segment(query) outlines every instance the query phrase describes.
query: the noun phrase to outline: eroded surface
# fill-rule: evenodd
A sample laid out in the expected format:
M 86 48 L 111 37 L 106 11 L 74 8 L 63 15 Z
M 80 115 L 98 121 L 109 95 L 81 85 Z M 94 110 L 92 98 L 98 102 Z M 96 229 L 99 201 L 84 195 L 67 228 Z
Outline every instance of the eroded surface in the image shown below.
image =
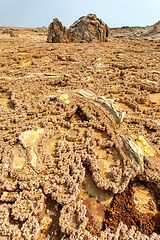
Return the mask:
M 20 31 L 19 37 L 11 38 L 6 34 L 0 35 L 1 40 L 0 99 L 0 225 L 0 238 L 5 239 L 101 239 L 159 239 L 160 205 L 159 193 L 160 189 L 160 110 L 159 97 L 160 91 L 159 72 L 159 54 L 156 43 L 109 38 L 109 42 L 102 44 L 47 44 L 44 40 L 44 31 L 34 32 L 30 30 Z

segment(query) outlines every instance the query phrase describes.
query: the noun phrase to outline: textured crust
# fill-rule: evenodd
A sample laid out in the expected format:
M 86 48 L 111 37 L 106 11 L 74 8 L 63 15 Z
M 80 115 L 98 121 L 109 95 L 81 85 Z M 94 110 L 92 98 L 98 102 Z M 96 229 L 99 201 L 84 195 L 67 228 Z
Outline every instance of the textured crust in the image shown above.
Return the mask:
M 143 235 L 134 228 L 129 229 L 120 222 L 116 230 L 112 231 L 108 228 L 98 233 L 99 237 L 97 238 L 94 233 L 101 225 L 95 225 L 96 218 L 98 213 L 90 212 L 88 201 L 92 204 L 89 195 L 83 196 L 84 191 L 80 194 L 82 184 L 86 177 L 86 165 L 91 173 L 93 181 L 90 189 L 94 185 L 103 191 L 112 191 L 114 194 L 123 192 L 128 186 L 131 180 L 138 176 L 146 181 L 155 183 L 159 189 L 160 174 L 159 165 L 153 167 L 152 158 L 159 155 L 157 150 L 149 146 L 145 139 L 141 137 L 137 138 L 129 135 L 129 131 L 126 128 L 121 130 L 122 114 L 113 101 L 107 102 L 106 98 L 98 98 L 90 92 L 82 91 L 75 91 L 65 94 L 56 94 L 52 103 L 52 108 L 56 113 L 56 117 L 52 119 L 52 126 L 49 119 L 42 118 L 41 124 L 44 128 L 24 131 L 18 135 L 19 143 L 12 146 L 6 145 L 2 159 L 1 170 L 6 169 L 1 176 L 1 191 L 11 191 L 10 195 L 3 193 L 1 197 L 1 202 L 11 202 L 11 205 L 2 204 L 2 213 L 6 216 L 3 218 L 4 224 L 1 234 L 11 236 L 12 233 L 6 229 L 10 224 L 9 219 L 9 211 L 14 222 L 21 224 L 21 232 L 16 224 L 18 233 L 23 239 L 34 239 L 42 234 L 40 227 L 42 219 L 53 219 L 48 216 L 48 218 L 43 218 L 46 206 L 46 200 L 48 196 L 62 206 L 60 213 L 59 224 L 61 231 L 66 237 L 78 239 L 103 239 L 113 237 L 116 239 L 119 235 L 123 239 L 132 234 L 136 240 L 139 235 L 143 240 Z M 102 211 L 102 217 L 104 208 L 102 202 L 99 206 Z M 150 239 L 158 239 L 157 235 L 153 235 Z M 51 97 L 50 100 L 45 100 L 50 107 Z M 91 223 L 93 221 L 94 230 L 92 230 Z
M 107 44 L 101 45 L 84 45 L 73 44 L 75 60 L 70 54 L 71 45 L 56 46 L 46 45 L 47 51 L 42 48 L 38 50 L 34 47 L 36 57 L 32 64 L 21 66 L 15 61 L 23 61 L 24 56 L 29 59 L 32 46 L 28 45 L 28 52 L 22 53 L 14 61 L 13 56 L 4 55 L 5 66 L 1 68 L 4 77 L 0 79 L 0 198 L 0 239 L 55 239 L 91 239 L 95 240 L 116 239 L 159 239 L 160 199 L 160 167 L 159 163 L 160 155 L 160 133 L 159 116 L 160 108 L 156 101 L 160 90 L 158 73 L 151 72 L 149 56 L 144 69 L 141 61 L 133 59 L 127 62 L 121 59 L 116 62 L 115 57 L 121 58 L 126 53 L 123 40 L 115 40 L 115 43 L 111 39 Z M 124 42 L 130 48 L 138 49 L 138 42 Z M 51 59 L 58 71 L 58 75 L 52 70 L 48 73 Z M 156 53 L 145 43 L 150 54 L 156 58 Z M 107 52 L 115 51 L 113 59 Z M 45 64 L 41 66 L 41 60 L 44 56 Z M 48 53 L 50 57 L 48 61 L 45 57 Z M 65 57 L 58 55 L 59 50 Z M 10 44 L 9 49 L 15 48 Z M 122 44 L 116 47 L 117 42 Z M 94 55 L 92 51 L 98 52 Z M 88 57 L 91 53 L 92 59 Z M 101 59 L 96 57 L 102 55 Z M 38 69 L 42 71 L 37 73 Z

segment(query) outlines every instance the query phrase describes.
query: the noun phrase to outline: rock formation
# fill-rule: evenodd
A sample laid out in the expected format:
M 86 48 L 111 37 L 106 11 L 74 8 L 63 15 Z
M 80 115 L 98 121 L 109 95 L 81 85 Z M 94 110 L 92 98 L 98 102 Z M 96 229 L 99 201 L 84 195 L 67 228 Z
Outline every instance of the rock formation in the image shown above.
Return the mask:
M 61 43 L 68 42 L 67 32 L 67 28 L 63 26 L 61 22 L 56 18 L 52 20 L 54 21 L 49 25 L 48 33 L 47 42 L 54 43 Z
M 107 41 L 109 30 L 107 25 L 100 19 L 95 16 L 97 15 L 91 14 L 86 15 L 88 16 L 84 16 L 80 18 L 71 25 L 68 30 L 64 26 L 63 28 L 62 24 L 57 18 L 53 20 L 49 27 L 47 41 L 50 42 L 99 42 L 103 42 Z
M 80 18 L 75 22 L 72 24 L 68 30 L 68 34 L 72 42 L 91 42 L 95 41 L 96 42 L 98 41 L 103 42 L 107 41 L 108 33 L 108 26 L 100 19 L 95 16 L 97 15 L 91 14 L 88 15 Z

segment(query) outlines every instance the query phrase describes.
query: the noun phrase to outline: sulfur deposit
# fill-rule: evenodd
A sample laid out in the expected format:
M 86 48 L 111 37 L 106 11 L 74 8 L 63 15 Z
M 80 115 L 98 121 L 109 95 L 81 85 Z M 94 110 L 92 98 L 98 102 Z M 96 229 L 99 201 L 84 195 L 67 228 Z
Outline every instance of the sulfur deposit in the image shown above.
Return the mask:
M 2 47 L 1 54 L 0 83 L 0 223 L 0 239 L 29 240 L 67 240 L 71 239 L 80 240 L 132 239 L 159 240 L 160 236 L 160 94 L 159 47 L 156 43 L 110 38 L 108 42 L 102 43 L 71 43 L 47 44 L 40 28 L 39 32 L 31 32 L 27 30 L 19 31 L 19 39 L 11 38 L 5 34 L 1 34 L 0 39 Z

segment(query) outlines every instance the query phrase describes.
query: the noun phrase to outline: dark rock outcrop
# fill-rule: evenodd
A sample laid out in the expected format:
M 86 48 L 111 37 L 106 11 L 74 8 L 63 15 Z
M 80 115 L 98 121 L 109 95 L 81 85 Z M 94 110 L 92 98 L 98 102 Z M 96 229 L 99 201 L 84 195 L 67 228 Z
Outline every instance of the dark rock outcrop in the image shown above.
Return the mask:
M 68 30 L 67 29 L 67 28 L 62 26 L 62 24 L 57 18 L 53 20 L 49 27 L 47 41 L 50 42 L 103 42 L 107 41 L 109 30 L 108 26 L 102 20 L 98 18 L 93 14 L 89 14 L 89 15 L 81 17 L 70 26 Z
M 100 19 L 95 16 L 97 15 L 92 14 L 88 14 L 90 15 L 79 18 L 73 25 L 72 24 L 68 30 L 68 34 L 71 42 L 103 42 L 107 41 L 108 33 L 108 26 Z
M 54 21 L 49 25 L 48 31 L 47 42 L 54 43 L 61 43 L 68 42 L 67 32 L 67 28 L 63 26 L 61 22 L 56 18 L 52 20 Z

